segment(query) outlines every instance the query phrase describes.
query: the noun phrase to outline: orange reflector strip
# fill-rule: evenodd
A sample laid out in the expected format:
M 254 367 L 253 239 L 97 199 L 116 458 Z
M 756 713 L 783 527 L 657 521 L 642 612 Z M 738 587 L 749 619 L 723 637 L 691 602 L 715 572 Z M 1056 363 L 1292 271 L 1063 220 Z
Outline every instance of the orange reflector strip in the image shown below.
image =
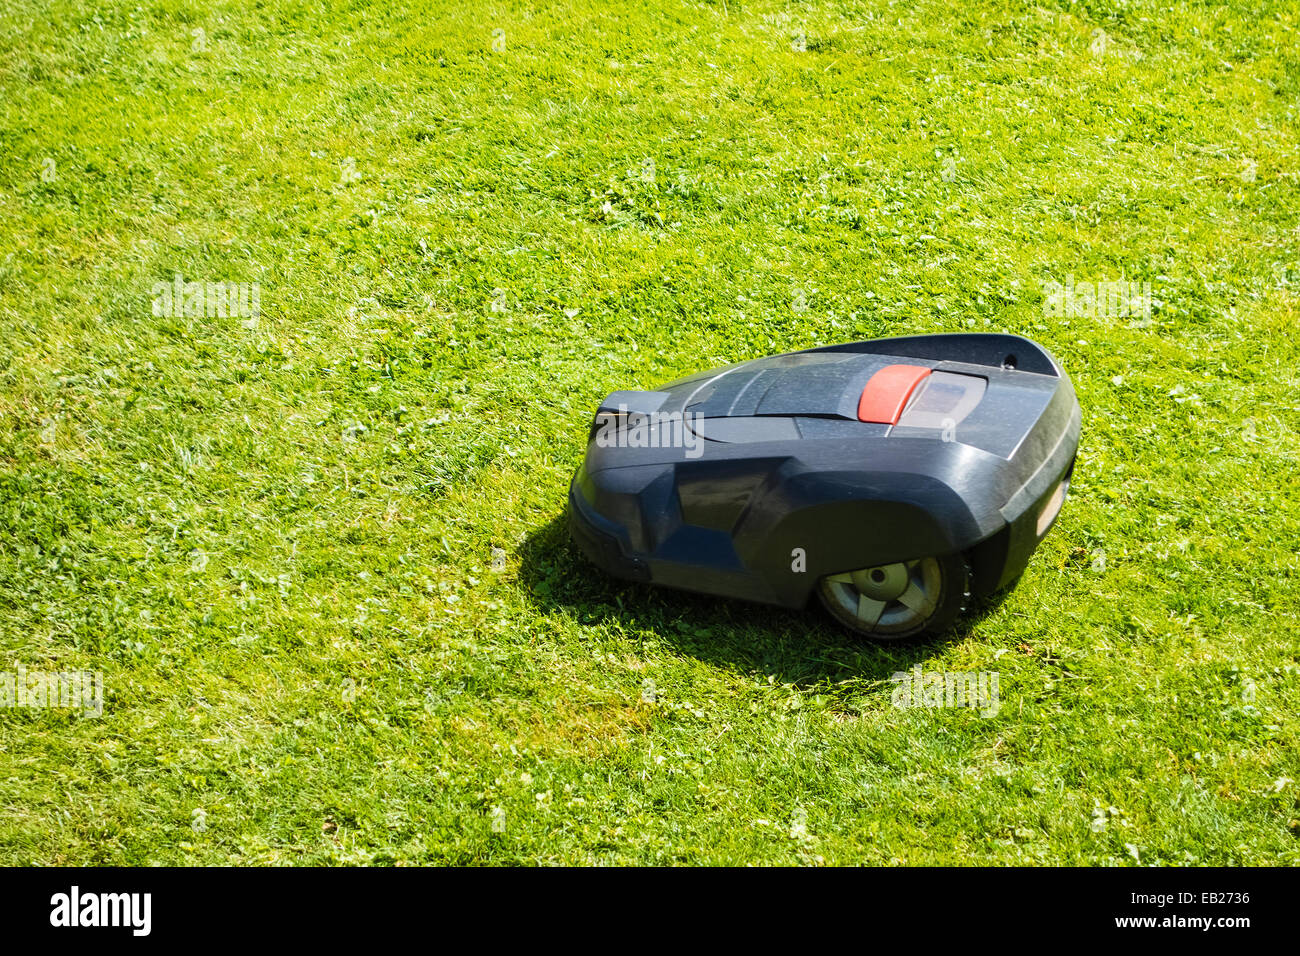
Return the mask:
M 1066 481 L 1061 481 L 1056 487 L 1051 497 L 1040 514 L 1036 529 L 1036 535 L 1040 538 L 1044 535 L 1061 510 L 1066 494 Z
M 878 370 L 867 383 L 861 395 L 858 408 L 858 420 L 865 422 L 896 424 L 915 389 L 932 371 L 928 367 L 900 364 L 894 364 Z

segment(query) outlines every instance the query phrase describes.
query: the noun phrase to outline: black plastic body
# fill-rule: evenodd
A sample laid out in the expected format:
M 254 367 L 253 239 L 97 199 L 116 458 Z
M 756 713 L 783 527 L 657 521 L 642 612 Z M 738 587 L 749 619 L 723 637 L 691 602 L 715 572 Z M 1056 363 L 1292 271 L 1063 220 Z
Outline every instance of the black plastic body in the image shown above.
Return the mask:
M 1044 348 L 1019 336 L 973 333 L 917 336 L 855 342 L 765 358 L 694 375 L 650 392 L 615 392 L 605 400 L 592 424 L 585 461 L 574 476 L 569 493 L 570 528 L 575 542 L 594 563 L 620 578 L 795 608 L 804 607 L 822 576 L 924 557 L 962 553 L 972 570 L 971 593 L 985 595 L 1014 582 L 1054 520 L 1073 470 L 1082 418 L 1071 382 Z M 883 367 L 897 362 L 984 380 L 978 405 L 942 428 L 907 425 L 908 413 L 894 425 L 858 421 L 856 405 L 869 378 Z M 635 429 L 640 441 L 618 443 Z

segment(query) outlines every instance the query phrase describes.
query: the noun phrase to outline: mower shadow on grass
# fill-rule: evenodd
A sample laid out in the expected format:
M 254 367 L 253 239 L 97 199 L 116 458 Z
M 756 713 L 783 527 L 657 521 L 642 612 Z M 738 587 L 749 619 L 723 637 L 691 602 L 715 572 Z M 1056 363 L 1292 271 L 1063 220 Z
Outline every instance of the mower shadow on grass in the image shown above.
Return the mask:
M 616 580 L 590 564 L 570 541 L 566 518 L 563 513 L 526 538 L 517 551 L 519 581 L 539 610 L 571 613 L 582 626 L 616 623 L 632 643 L 651 635 L 680 651 L 710 664 L 740 672 L 760 673 L 797 686 L 811 687 L 848 679 L 885 680 L 898 671 L 905 671 L 941 652 L 947 644 L 964 639 L 978 621 L 997 608 L 994 601 L 963 617 L 945 639 L 925 642 L 873 643 L 837 629 L 815 600 L 802 612 Z

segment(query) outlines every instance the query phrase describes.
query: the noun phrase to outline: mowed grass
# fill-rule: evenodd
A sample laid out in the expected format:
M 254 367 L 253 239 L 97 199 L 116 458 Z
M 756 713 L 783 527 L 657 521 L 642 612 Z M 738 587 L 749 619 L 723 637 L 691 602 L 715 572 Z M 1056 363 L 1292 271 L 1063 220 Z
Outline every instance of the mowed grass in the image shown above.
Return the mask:
M 1300 9 L 1290 2 L 936 2 L 557 4 L 164 3 L 5 3 L 0 31 L 0 670 L 101 670 L 107 699 L 98 720 L 62 711 L 0 710 L 0 862 L 11 864 L 743 864 L 1294 864 L 1300 861 L 1298 620 L 1300 326 Z M 974 329 L 1025 333 L 1050 348 L 1074 378 L 1085 421 L 1072 498 L 1015 592 L 938 643 L 878 648 L 838 633 L 816 607 L 802 614 L 615 583 L 586 564 L 568 544 L 562 510 L 592 412 L 605 393 L 769 353 L 876 336 Z M 999 673 L 1001 712 L 895 709 L 890 674 L 913 668 Z M 154 283 L 185 280 L 259 283 L 259 317 L 154 316 Z M 1151 316 L 1045 315 L 1044 288 L 1065 280 L 1151 282 Z

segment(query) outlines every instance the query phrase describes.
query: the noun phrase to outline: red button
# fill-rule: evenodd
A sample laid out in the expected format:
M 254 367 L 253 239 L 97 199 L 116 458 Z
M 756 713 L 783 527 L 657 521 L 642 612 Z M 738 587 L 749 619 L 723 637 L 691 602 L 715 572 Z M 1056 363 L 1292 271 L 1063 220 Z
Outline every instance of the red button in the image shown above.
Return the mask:
M 930 367 L 896 364 L 879 369 L 867 383 L 861 395 L 858 408 L 859 421 L 874 423 L 896 424 L 915 389 L 931 372 Z

